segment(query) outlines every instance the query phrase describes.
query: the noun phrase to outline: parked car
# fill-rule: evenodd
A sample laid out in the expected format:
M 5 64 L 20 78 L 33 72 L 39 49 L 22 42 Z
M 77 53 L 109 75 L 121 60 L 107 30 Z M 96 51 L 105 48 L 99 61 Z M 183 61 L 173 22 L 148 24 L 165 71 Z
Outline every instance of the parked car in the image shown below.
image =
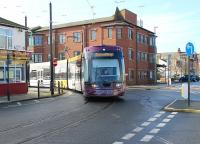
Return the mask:
M 199 76 L 195 75 L 191 75 L 193 76 L 191 77 L 197 81 L 199 81 L 200 80 Z
M 197 76 L 197 77 L 195 75 L 190 75 L 190 80 L 191 82 L 196 82 L 196 81 L 199 81 L 199 77 Z M 179 82 L 187 82 L 188 81 L 188 77 L 189 77 L 188 75 L 185 75 L 179 79 Z M 197 77 L 198 77 L 198 78 Z

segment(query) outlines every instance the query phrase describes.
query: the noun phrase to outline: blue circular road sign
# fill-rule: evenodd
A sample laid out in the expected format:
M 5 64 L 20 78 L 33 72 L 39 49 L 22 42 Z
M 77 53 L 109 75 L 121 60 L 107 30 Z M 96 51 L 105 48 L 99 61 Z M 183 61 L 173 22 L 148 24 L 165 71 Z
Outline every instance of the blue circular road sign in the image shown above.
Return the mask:
M 194 52 L 194 45 L 190 42 L 189 41 L 186 45 L 186 52 L 187 56 L 192 56 Z

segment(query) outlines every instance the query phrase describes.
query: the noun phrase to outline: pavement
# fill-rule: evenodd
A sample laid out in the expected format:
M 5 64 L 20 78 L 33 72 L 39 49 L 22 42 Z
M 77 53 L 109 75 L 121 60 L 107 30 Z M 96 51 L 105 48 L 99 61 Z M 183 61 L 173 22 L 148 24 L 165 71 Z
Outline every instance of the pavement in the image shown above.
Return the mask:
M 189 104 L 188 101 L 189 100 L 176 100 L 174 101 L 165 107 L 164 108 L 165 111 L 174 112 L 185 112 L 196 113 L 200 113 L 200 100 L 191 100 Z
M 26 94 L 10 95 L 10 101 L 8 101 L 8 96 L 0 96 L 0 104 L 3 103 L 17 102 L 22 101 L 30 100 L 39 99 L 52 97 L 49 89 L 47 88 L 40 88 L 40 93 L 38 97 L 38 90 L 37 88 L 29 87 L 28 93 Z M 61 92 L 63 91 L 61 91 L 60 95 L 59 95 L 57 90 L 55 88 L 54 90 L 54 94 L 53 98 L 55 96 L 59 96 L 65 94 L 67 92 L 65 91 Z

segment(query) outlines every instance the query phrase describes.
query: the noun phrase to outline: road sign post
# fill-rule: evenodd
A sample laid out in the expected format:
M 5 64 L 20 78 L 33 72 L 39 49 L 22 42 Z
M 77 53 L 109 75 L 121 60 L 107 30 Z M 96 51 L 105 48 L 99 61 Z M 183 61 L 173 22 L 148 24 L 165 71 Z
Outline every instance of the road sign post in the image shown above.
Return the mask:
M 190 42 L 189 41 L 186 45 L 186 53 L 188 57 L 188 106 L 190 106 L 190 56 L 192 56 L 194 52 L 194 45 Z

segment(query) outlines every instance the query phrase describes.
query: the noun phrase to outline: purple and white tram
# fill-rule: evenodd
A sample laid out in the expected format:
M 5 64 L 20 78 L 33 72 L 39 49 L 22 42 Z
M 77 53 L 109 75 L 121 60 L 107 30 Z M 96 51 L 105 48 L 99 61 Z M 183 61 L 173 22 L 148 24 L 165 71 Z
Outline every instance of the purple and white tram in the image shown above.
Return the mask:
M 112 46 L 103 45 L 99 46 L 93 46 L 84 48 L 84 50 L 82 56 L 77 56 L 76 58 L 72 58 L 68 60 L 68 81 L 67 79 L 68 84 L 68 88 L 80 91 L 82 91 L 85 97 L 114 97 L 123 96 L 125 91 L 125 68 L 123 52 L 121 47 L 117 46 Z

